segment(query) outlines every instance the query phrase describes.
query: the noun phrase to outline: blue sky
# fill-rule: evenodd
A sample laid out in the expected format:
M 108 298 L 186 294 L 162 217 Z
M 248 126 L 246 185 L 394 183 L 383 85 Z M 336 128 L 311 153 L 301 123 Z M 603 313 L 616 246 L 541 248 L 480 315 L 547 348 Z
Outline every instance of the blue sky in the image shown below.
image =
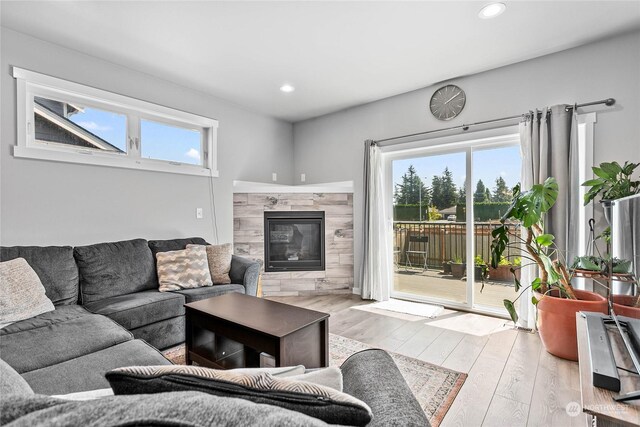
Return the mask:
M 510 188 L 520 181 L 521 159 L 519 146 L 507 147 L 473 151 L 473 181 L 471 187 L 474 192 L 478 179 L 482 179 L 483 183 L 493 191 L 497 177 L 502 176 Z M 413 165 L 417 173 L 426 185 L 430 187 L 433 175 L 440 176 L 447 166 L 452 173 L 455 185 L 459 187 L 464 185 L 466 175 L 465 152 L 457 153 L 407 159 L 393 161 L 393 177 L 394 183 L 400 183 L 402 177 L 406 172 L 410 165 Z
M 142 158 L 150 158 L 173 161 L 197 165 L 201 164 L 200 155 L 200 135 L 198 131 L 175 127 L 151 121 L 141 120 Z M 92 108 L 85 108 L 83 112 L 78 112 L 70 116 L 69 119 L 120 149 L 126 152 L 126 116 Z

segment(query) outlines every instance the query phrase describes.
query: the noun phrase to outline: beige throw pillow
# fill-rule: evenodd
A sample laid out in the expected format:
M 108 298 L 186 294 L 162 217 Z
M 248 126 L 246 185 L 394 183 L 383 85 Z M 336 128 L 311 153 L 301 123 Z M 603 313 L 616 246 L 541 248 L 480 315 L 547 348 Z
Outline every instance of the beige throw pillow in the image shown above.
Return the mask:
M 205 246 L 213 285 L 222 284 L 230 284 L 231 280 L 229 275 L 233 251 L 233 246 L 230 242 L 225 244 L 217 245 L 209 245 Z M 187 248 L 195 246 L 200 246 L 198 245 L 187 245 Z
M 192 245 L 183 250 L 164 252 L 160 252 L 156 253 L 158 279 L 160 292 L 174 291 L 184 289 L 212 286 L 211 275 L 209 269 L 206 250 L 203 246 Z
M 11 323 L 31 318 L 40 314 L 56 310 L 50 299 L 45 294 L 45 289 L 40 280 L 37 274 L 24 258 L 17 258 L 12 260 L 4 262 L 0 262 L 0 279 L 1 283 L 0 312 L 0 328 L 4 327 Z

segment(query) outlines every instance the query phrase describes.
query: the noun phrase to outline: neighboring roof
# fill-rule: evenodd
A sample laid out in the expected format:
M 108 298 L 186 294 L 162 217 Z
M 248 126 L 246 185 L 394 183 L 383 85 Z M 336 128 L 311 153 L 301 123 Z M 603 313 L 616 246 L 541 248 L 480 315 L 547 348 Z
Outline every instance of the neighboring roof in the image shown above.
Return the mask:
M 72 134 L 81 139 L 93 147 L 104 150 L 109 151 L 123 152 L 122 150 L 96 135 L 59 114 L 36 100 L 34 100 L 34 112 L 41 117 L 63 130 Z
M 441 210 L 439 210 L 439 213 L 443 215 L 448 215 L 452 214 L 455 215 L 456 213 L 456 206 L 452 206 Z

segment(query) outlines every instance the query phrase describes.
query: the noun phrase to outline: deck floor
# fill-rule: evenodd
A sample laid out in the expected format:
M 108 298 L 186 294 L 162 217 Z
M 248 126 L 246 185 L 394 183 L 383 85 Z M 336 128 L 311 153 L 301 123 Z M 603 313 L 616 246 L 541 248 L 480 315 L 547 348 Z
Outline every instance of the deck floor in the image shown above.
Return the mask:
M 406 268 L 401 266 L 395 270 L 394 279 L 394 290 L 400 292 L 426 297 L 438 298 L 459 303 L 466 303 L 466 290 L 467 282 L 466 278 L 455 278 L 451 275 L 444 275 L 442 271 L 430 269 L 426 270 Z M 475 304 L 490 307 L 503 309 L 503 299 L 513 299 L 517 296 L 512 283 L 487 280 L 482 289 L 482 283 L 478 281 L 474 283 L 474 296 Z

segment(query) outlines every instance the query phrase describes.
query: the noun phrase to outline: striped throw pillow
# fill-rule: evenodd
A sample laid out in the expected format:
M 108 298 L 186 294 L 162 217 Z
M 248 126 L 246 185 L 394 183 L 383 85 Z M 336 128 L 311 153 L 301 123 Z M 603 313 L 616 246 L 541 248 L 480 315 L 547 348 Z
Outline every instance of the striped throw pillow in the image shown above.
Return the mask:
M 277 406 L 303 413 L 331 424 L 355 426 L 365 426 L 370 422 L 373 416 L 371 409 L 366 403 L 346 393 L 324 386 L 305 381 L 276 377 L 267 372 L 259 371 L 252 373 L 217 370 L 198 366 L 165 365 L 161 366 L 136 366 L 119 368 L 109 371 L 105 375 L 116 395 L 129 394 L 139 394 L 180 391 L 198 391 L 224 397 L 232 397 L 244 399 L 259 403 Z
M 209 268 L 206 250 L 204 246 L 193 246 L 183 250 L 164 252 L 160 252 L 156 253 L 158 278 L 159 284 L 159 291 L 163 292 L 202 287 L 213 285 Z

